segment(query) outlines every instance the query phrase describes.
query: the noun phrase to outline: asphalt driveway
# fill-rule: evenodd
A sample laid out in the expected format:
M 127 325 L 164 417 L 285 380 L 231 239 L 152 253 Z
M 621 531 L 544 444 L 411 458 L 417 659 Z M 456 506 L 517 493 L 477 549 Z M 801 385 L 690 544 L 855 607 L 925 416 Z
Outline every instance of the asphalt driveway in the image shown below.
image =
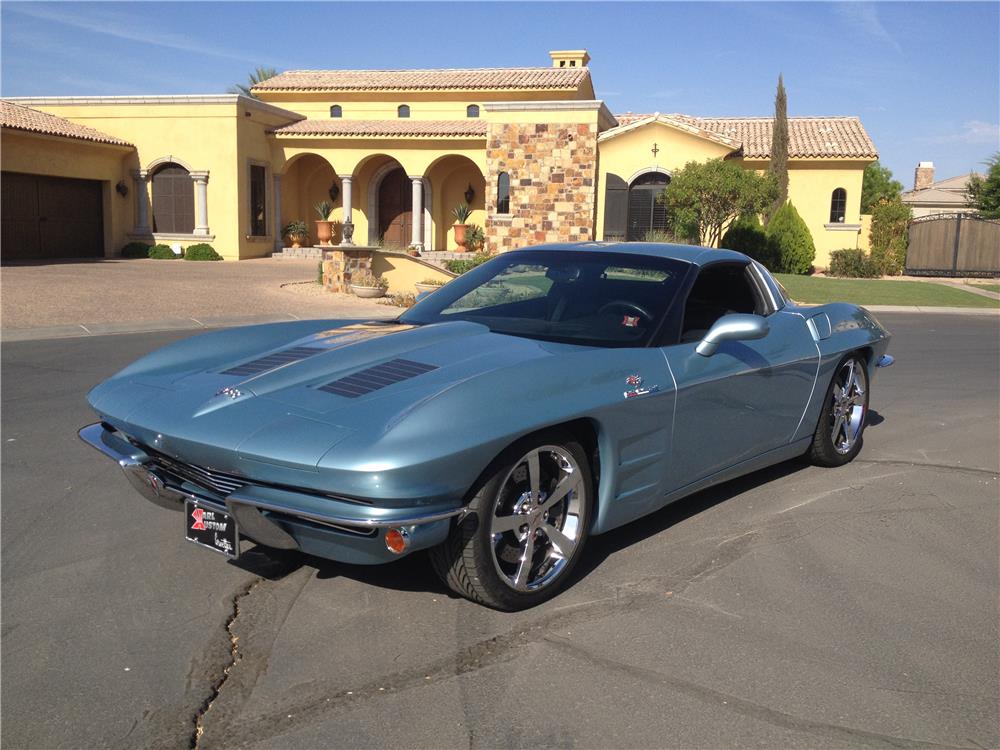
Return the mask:
M 249 553 L 239 567 L 183 541 L 180 518 L 135 496 L 117 469 L 77 439 L 74 431 L 92 418 L 83 400 L 86 389 L 147 350 L 189 334 L 168 333 L 9 343 L 2 346 L 2 745 L 7 748 L 579 747 L 984 748 L 1000 746 L 1000 632 L 997 607 L 1000 474 L 1000 321 L 994 316 L 884 314 L 897 362 L 874 382 L 871 423 L 860 459 L 835 471 L 787 463 L 696 495 L 628 527 L 593 539 L 572 586 L 551 602 L 519 615 L 494 612 L 448 595 L 419 556 L 377 568 L 349 567 L 292 554 L 276 560 Z

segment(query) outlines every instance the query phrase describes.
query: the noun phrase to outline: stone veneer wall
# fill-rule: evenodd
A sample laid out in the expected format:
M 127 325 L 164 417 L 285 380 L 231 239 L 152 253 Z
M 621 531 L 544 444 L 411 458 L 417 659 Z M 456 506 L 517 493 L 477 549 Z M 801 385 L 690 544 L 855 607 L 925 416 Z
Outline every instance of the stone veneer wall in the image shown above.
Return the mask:
M 323 284 L 327 291 L 346 293 L 350 293 L 349 287 L 353 275 L 361 275 L 371 271 L 374 248 L 366 247 L 347 248 L 340 246 L 335 249 L 325 249 L 322 265 Z
M 487 134 L 486 204 L 489 212 L 485 230 L 488 249 L 502 251 L 545 242 L 587 241 L 594 238 L 596 202 L 597 150 L 598 125 L 569 123 L 510 123 L 490 122 Z M 505 170 L 510 176 L 510 216 L 495 215 L 498 175 Z

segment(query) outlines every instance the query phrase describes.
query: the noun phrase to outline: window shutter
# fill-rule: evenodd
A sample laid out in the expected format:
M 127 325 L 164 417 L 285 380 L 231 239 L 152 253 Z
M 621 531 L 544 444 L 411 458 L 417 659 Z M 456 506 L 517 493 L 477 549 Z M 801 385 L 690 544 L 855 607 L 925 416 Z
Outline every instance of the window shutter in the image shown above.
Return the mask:
M 628 184 L 619 176 L 610 172 L 606 176 L 605 188 L 603 240 L 625 240 L 628 206 Z

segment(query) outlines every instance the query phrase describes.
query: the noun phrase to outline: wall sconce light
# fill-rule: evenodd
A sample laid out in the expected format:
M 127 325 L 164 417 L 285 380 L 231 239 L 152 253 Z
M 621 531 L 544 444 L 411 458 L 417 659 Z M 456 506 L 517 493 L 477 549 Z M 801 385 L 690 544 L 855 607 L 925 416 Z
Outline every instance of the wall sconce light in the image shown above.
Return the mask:
M 473 200 L 475 196 L 475 192 L 470 183 L 467 189 L 464 194 L 465 200 L 467 204 L 471 205 Z
M 340 192 L 338 185 L 334 181 L 331 185 L 328 191 L 328 194 L 332 202 L 336 202 Z
M 126 197 L 128 194 L 128 188 L 124 181 L 119 181 L 115 187 L 116 192 L 123 197 Z

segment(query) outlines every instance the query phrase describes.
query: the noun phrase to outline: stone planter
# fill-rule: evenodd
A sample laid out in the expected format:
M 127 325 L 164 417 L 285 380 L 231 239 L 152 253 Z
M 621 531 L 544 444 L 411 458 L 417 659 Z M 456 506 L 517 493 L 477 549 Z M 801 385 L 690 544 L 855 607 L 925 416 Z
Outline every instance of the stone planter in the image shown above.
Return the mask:
M 431 293 L 441 288 L 441 285 L 435 285 L 419 283 L 415 283 L 415 287 L 418 294 L 425 293 Z
M 306 235 L 288 235 L 288 238 L 291 242 L 291 247 L 296 249 L 301 247 L 306 238 Z
M 386 290 L 380 287 L 368 287 L 351 284 L 350 289 L 355 295 L 361 298 L 376 298 L 384 296 L 386 292 Z
M 333 228 L 333 222 L 324 220 L 315 220 L 316 230 L 316 235 L 318 244 L 324 246 L 328 246 L 332 244 Z

